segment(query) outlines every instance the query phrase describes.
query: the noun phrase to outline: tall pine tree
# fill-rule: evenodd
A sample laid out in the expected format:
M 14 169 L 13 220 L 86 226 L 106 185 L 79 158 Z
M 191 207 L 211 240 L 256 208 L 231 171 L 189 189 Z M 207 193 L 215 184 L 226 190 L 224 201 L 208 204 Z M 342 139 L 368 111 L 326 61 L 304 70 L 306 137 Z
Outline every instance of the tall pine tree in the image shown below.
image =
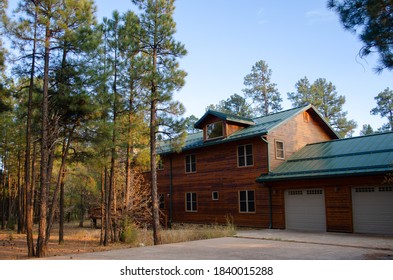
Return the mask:
M 282 100 L 281 96 L 277 89 L 277 85 L 271 81 L 272 70 L 268 66 L 267 62 L 260 60 L 253 65 L 250 73 L 244 77 L 244 85 L 247 87 L 243 89 L 246 97 L 251 99 L 251 103 L 255 105 L 254 114 L 257 115 L 267 115 L 270 113 L 274 113 L 282 110 L 282 105 L 281 107 Z
M 296 92 L 288 93 L 288 98 L 292 103 L 293 106 L 297 107 L 311 104 L 317 108 L 328 122 L 342 137 L 346 136 L 350 136 L 357 125 L 355 121 L 346 119 L 347 112 L 342 108 L 345 103 L 345 97 L 337 94 L 336 88 L 331 82 L 327 82 L 326 79 L 320 78 L 315 80 L 313 84 L 310 84 L 308 78 L 305 77 L 297 82 L 295 86 L 297 91 Z
M 140 18 L 141 32 L 141 51 L 148 60 L 146 67 L 147 70 L 143 79 L 143 85 L 149 90 L 147 98 L 150 109 L 150 149 L 151 171 L 151 191 L 153 206 L 153 234 L 154 244 L 160 244 L 159 227 L 159 203 L 157 189 L 157 137 L 161 129 L 168 125 L 169 128 L 181 129 L 180 122 L 174 121 L 173 116 L 181 115 L 184 111 L 183 107 L 180 103 L 172 101 L 173 92 L 179 89 L 183 86 L 186 73 L 179 69 L 179 64 L 178 59 L 186 54 L 185 46 L 173 38 L 176 30 L 176 25 L 173 19 L 174 8 L 174 0 L 132 0 L 142 11 Z M 166 130 L 167 133 L 176 132 Z

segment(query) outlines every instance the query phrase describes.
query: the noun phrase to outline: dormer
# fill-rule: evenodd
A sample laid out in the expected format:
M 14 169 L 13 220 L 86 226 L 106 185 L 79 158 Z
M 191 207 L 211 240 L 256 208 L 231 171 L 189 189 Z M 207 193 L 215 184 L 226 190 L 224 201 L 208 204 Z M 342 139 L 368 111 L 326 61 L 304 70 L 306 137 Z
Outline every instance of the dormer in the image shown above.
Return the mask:
M 208 110 L 201 119 L 200 119 L 195 123 L 194 127 L 198 129 L 203 129 L 203 136 L 204 141 L 210 141 L 225 138 L 240 130 L 255 124 L 252 119 L 241 117 L 212 110 Z

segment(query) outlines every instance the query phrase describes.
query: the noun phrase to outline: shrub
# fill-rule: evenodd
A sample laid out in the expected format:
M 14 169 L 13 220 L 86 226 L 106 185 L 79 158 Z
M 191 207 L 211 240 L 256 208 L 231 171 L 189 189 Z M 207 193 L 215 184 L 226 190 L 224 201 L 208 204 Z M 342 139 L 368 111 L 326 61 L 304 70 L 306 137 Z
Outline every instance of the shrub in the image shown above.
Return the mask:
M 138 237 L 138 230 L 136 226 L 131 222 L 130 222 L 128 218 L 126 217 L 123 221 L 121 230 L 120 235 L 120 241 L 129 244 L 133 244 L 137 241 Z

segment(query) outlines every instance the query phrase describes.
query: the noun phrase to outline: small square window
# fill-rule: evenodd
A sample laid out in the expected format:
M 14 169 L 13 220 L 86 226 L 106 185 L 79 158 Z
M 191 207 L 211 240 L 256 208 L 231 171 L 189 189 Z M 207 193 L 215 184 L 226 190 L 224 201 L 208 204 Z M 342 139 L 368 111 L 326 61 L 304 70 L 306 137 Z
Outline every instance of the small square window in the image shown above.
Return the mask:
M 285 159 L 285 153 L 284 146 L 284 142 L 280 141 L 275 141 L 276 154 L 276 158 L 279 159 Z
M 213 191 L 212 194 L 212 200 L 219 200 L 219 192 L 217 191 Z

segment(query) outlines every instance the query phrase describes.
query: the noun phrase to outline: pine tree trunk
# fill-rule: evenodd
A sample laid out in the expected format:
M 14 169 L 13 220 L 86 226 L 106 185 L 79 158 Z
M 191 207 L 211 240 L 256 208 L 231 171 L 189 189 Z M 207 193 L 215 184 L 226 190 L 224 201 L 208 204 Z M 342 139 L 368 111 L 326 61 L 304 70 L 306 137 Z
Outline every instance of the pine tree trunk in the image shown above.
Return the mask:
M 18 167 L 17 168 L 17 182 L 18 202 L 17 212 L 18 220 L 18 227 L 17 232 L 20 234 L 25 234 L 25 197 L 26 199 L 25 192 L 25 187 L 21 182 L 21 172 L 22 166 L 21 168 L 22 162 L 21 155 L 21 151 L 22 150 L 18 149 L 17 162 Z
M 5 131 L 4 140 L 4 149 L 5 151 L 2 162 L 3 162 L 2 185 L 3 194 L 2 201 L 2 222 L 1 229 L 5 229 L 6 225 L 6 221 L 7 217 L 6 213 L 8 208 L 7 207 L 7 202 L 9 202 L 7 198 L 9 197 L 10 193 L 9 189 L 10 187 L 7 181 L 9 177 L 8 170 L 8 156 L 7 158 L 8 151 L 7 153 L 8 145 L 8 137 L 7 130 Z M 8 186 L 8 193 L 7 190 L 7 184 Z M 8 219 L 9 221 L 9 216 Z
M 48 129 L 49 107 L 49 67 L 50 45 L 50 38 L 51 34 L 49 26 L 50 22 L 48 21 L 46 26 L 45 43 L 45 51 L 44 76 L 44 80 L 42 104 L 42 120 L 41 151 L 40 184 L 41 182 L 40 191 L 40 211 L 39 224 L 37 244 L 37 252 L 36 256 L 41 258 L 46 256 L 47 251 L 47 247 L 45 243 L 46 234 L 47 216 L 47 192 L 49 184 L 48 171 L 49 149 L 48 144 Z
M 65 196 L 64 192 L 64 188 L 65 182 L 64 184 L 65 173 L 65 169 L 64 172 L 62 174 L 60 186 L 60 200 L 59 205 L 60 209 L 59 220 L 59 239 L 58 243 L 60 244 L 64 244 L 64 196 Z
M 100 245 L 104 245 L 104 241 L 105 223 L 105 182 L 105 172 L 104 168 L 101 168 L 101 210 L 101 226 L 100 241 Z
M 27 113 L 26 132 L 25 162 L 25 177 L 26 199 L 26 233 L 28 252 L 28 257 L 33 257 L 35 254 L 34 250 L 33 229 L 33 183 L 31 182 L 32 174 L 30 161 L 31 155 L 31 147 L 32 137 L 31 133 L 32 113 L 33 107 L 32 103 L 33 95 L 34 84 L 35 66 L 36 46 L 37 40 L 37 11 L 36 9 L 34 19 L 34 36 L 33 40 L 32 61 L 30 76 L 28 103 Z
M 117 48 L 118 38 L 115 38 L 116 45 L 115 49 L 114 60 L 114 79 L 112 88 L 113 90 L 113 124 L 112 137 L 111 160 L 110 178 L 109 189 L 109 210 L 112 211 L 112 203 L 114 203 L 116 198 L 115 177 L 116 160 L 117 154 L 116 147 L 117 139 L 116 135 L 117 131 L 118 113 L 118 99 L 117 95 L 118 71 L 118 57 L 117 52 L 118 52 Z M 112 241 L 117 242 L 117 228 L 116 205 L 114 204 L 113 210 L 115 217 L 111 221 L 111 225 L 113 225 L 113 230 Z M 117 35 L 117 29 L 116 32 Z
M 59 170 L 58 177 L 55 189 L 53 194 L 51 206 L 49 213 L 47 226 L 45 243 L 48 244 L 50 238 L 51 230 L 53 224 L 54 216 L 56 210 L 58 195 L 65 173 L 64 173 L 69 150 L 73 135 L 76 125 L 74 125 L 69 132 L 68 137 L 64 139 L 63 146 L 61 164 Z
M 109 204 L 110 198 L 109 199 L 110 194 L 109 189 L 109 184 L 107 184 L 107 169 L 105 166 L 105 228 L 104 241 L 103 245 L 106 246 L 107 246 L 109 242 L 110 226 L 111 215 L 110 206 L 110 202 Z
M 2 177 L 1 184 L 2 182 L 1 188 L 2 186 L 2 214 L 1 225 L 1 229 L 3 230 L 5 229 L 6 211 L 6 194 L 7 196 L 6 189 L 6 167 L 4 157 L 2 162 L 4 163 Z
M 128 117 L 128 140 L 127 144 L 126 165 L 126 181 L 124 195 L 124 209 L 128 211 L 130 204 L 130 193 L 133 180 L 132 168 L 133 156 L 134 151 L 133 150 L 133 132 L 132 128 L 133 122 L 134 92 L 134 88 L 133 81 L 131 81 L 130 84 L 129 110 Z
M 158 41 L 157 34 L 157 23 L 155 24 L 154 41 L 154 46 L 152 58 L 153 62 L 153 70 L 152 68 L 153 78 L 151 84 L 150 111 L 150 149 L 151 171 L 151 184 L 152 206 L 153 222 L 152 220 L 153 228 L 153 239 L 154 245 L 160 244 L 159 223 L 159 208 L 157 188 L 157 167 L 156 136 L 158 128 L 157 113 L 157 94 L 156 76 L 158 76 L 157 69 L 157 54 L 158 50 L 156 46 Z M 158 10 L 155 15 L 157 18 L 158 14 Z M 157 3 L 155 3 L 157 10 L 158 8 Z
M 157 119 L 156 105 L 156 101 L 153 100 L 151 103 L 151 112 L 150 135 L 150 148 L 151 152 L 150 156 L 151 160 L 151 191 L 152 201 L 153 223 L 152 221 L 153 227 L 153 237 L 154 245 L 160 245 L 159 224 L 159 208 L 158 199 L 157 184 L 156 155 L 156 130 L 157 124 L 156 117 Z

